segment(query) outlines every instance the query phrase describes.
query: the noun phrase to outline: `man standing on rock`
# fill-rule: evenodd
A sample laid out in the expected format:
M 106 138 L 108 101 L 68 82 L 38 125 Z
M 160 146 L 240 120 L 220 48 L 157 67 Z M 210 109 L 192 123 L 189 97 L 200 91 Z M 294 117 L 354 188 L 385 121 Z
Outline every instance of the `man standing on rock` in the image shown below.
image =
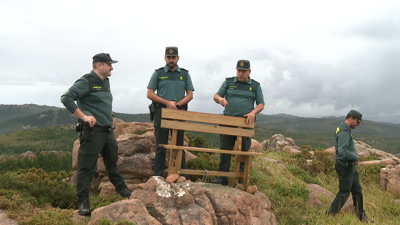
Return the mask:
M 147 97 L 155 104 L 154 123 L 156 142 L 157 147 L 156 152 L 154 170 L 154 176 L 162 176 L 165 168 L 166 154 L 166 149 L 159 146 L 161 144 L 168 144 L 169 129 L 160 128 L 161 122 L 161 109 L 166 108 L 178 110 L 187 110 L 187 105 L 189 101 L 193 99 L 193 93 L 194 89 L 189 72 L 186 69 L 180 68 L 177 64 L 179 60 L 178 51 L 178 47 L 166 47 L 164 60 L 165 58 L 166 65 L 155 70 L 148 84 Z M 184 131 L 178 131 L 177 144 L 179 146 L 183 146 L 184 138 Z M 185 154 L 183 150 L 181 169 L 187 169 Z M 185 178 L 189 178 L 186 174 Z
M 373 223 L 374 221 L 366 216 L 363 206 L 363 199 L 362 188 L 359 181 L 359 175 L 355 166 L 359 163 L 359 158 L 357 154 L 352 134 L 351 133 L 351 129 L 355 129 L 362 121 L 362 114 L 356 110 L 352 110 L 346 115 L 346 120 L 341 122 L 340 126 L 336 128 L 335 139 L 335 159 L 336 157 L 335 169 L 339 176 L 339 191 L 330 207 L 328 214 L 335 215 L 338 213 L 346 202 L 351 192 L 352 193 L 353 203 L 360 221 Z
M 238 60 L 236 68 L 236 77 L 227 78 L 222 84 L 220 88 L 214 97 L 214 101 L 224 107 L 224 115 L 240 117 L 246 117 L 248 125 L 255 122 L 256 114 L 260 113 L 264 108 L 264 99 L 260 83 L 250 78 L 251 69 L 250 68 L 250 62 L 247 60 Z M 236 139 L 236 136 L 222 135 L 220 137 L 220 149 L 225 150 L 233 150 Z M 220 160 L 219 171 L 229 172 L 231 159 L 231 154 L 220 154 Z M 243 137 L 242 142 L 242 151 L 248 151 L 251 146 L 251 138 L 247 137 Z M 210 182 L 216 184 L 228 185 L 228 177 L 219 177 L 215 180 Z M 244 163 L 240 162 L 240 171 L 244 172 Z M 254 103 L 256 103 L 257 107 L 254 107 Z M 244 181 L 240 180 L 238 181 L 241 183 Z
M 79 207 L 79 215 L 91 215 L 89 203 L 89 189 L 90 181 L 94 174 L 100 152 L 103 158 L 107 174 L 110 180 L 116 189 L 115 193 L 125 197 L 130 197 L 132 192 L 128 189 L 123 178 L 120 174 L 117 164 L 118 158 L 118 146 L 113 132 L 112 99 L 108 77 L 111 76 L 112 64 L 119 61 L 112 60 L 109 54 L 105 53 L 99 53 L 94 56 L 92 65 L 93 69 L 90 73 L 83 76 L 74 83 L 61 97 L 61 101 L 68 110 L 74 115 L 79 118 L 81 132 L 79 137 L 80 139 L 80 146 L 78 158 L 78 165 L 79 167 L 77 179 L 77 199 Z

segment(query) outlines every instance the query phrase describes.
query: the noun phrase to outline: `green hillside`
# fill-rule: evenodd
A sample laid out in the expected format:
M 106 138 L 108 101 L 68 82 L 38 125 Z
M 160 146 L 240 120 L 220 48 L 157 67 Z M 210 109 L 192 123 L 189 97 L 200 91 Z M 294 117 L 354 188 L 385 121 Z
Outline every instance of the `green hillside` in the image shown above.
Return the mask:
M 58 125 L 60 126 L 55 126 L 39 128 L 37 129 L 20 131 L 18 132 L 0 136 L 0 155 L 5 156 L 24 153 L 28 151 L 35 153 L 42 151 L 72 151 L 73 143 L 78 137 L 74 125 Z
M 0 123 L 15 118 L 23 117 L 35 114 L 49 110 L 53 110 L 58 108 L 57 107 L 51 106 L 45 106 L 47 105 L 42 106 L 33 104 L 15 105 L 5 105 L 1 104 L 0 107 Z

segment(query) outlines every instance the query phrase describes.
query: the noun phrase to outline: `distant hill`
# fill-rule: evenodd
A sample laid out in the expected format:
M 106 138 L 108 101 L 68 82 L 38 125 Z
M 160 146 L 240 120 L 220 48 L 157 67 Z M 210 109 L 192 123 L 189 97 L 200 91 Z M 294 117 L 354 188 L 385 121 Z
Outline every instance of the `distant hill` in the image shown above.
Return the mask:
M 0 123 L 0 135 L 3 135 L 20 131 L 25 130 L 33 129 L 58 125 L 76 124 L 77 118 L 71 114 L 68 110 L 56 107 L 52 107 L 52 110 L 42 111 L 38 113 L 25 116 L 18 117 L 7 120 Z M 128 122 L 150 122 L 149 114 L 127 114 L 114 112 L 114 116 Z M 17 108 L 21 111 L 18 115 L 28 114 L 27 111 L 30 111 L 30 107 L 22 107 L 14 106 L 7 109 L 14 109 L 11 111 L 18 112 Z M 43 106 L 42 110 L 46 108 Z M 38 111 L 40 109 L 35 109 Z
M 59 107 L 49 106 L 45 106 L 47 105 L 42 106 L 33 104 L 15 105 L 6 105 L 0 104 L 0 123 L 14 118 L 24 117 L 46 111 L 51 110 L 57 109 Z

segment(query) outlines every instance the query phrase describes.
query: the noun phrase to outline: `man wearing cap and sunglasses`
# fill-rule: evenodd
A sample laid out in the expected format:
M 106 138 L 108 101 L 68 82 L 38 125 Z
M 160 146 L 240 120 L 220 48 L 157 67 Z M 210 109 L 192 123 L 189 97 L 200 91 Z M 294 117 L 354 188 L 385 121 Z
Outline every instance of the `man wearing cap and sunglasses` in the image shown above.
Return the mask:
M 327 213 L 331 215 L 336 215 L 341 209 L 346 202 L 351 192 L 352 193 L 353 203 L 355 207 L 357 215 L 360 221 L 373 223 L 374 221 L 366 216 L 363 206 L 363 199 L 362 188 L 359 181 L 359 175 L 355 165 L 358 165 L 359 156 L 356 154 L 356 150 L 352 134 L 351 133 L 351 129 L 355 129 L 362 121 L 362 114 L 356 110 L 352 110 L 346 115 L 346 120 L 341 122 L 340 126 L 336 128 L 335 137 L 335 159 L 336 157 L 335 169 L 339 176 L 339 191 L 330 207 L 329 211 Z
M 154 176 L 163 176 L 166 158 L 166 149 L 159 146 L 161 144 L 168 144 L 169 129 L 161 128 L 161 109 L 166 108 L 178 110 L 187 110 L 187 104 L 193 97 L 194 88 L 188 70 L 182 68 L 177 65 L 179 59 L 177 47 L 169 46 L 171 47 L 166 47 L 164 60 L 165 58 L 166 65 L 155 70 L 150 79 L 148 86 L 147 97 L 155 104 L 154 121 L 156 144 L 156 152 L 154 170 Z M 178 131 L 177 141 L 177 145 L 182 146 L 184 139 L 184 131 Z M 183 151 L 181 168 L 187 169 L 185 156 L 185 152 Z M 187 179 L 188 179 L 188 175 L 184 175 Z
M 215 102 L 225 107 L 223 113 L 230 116 L 245 117 L 247 118 L 247 123 L 251 124 L 255 122 L 256 114 L 260 113 L 264 108 L 264 99 L 260 83 L 250 78 L 251 69 L 250 68 L 250 62 L 247 60 L 238 60 L 236 68 L 236 77 L 227 78 L 223 83 L 214 97 Z M 220 149 L 225 150 L 233 150 L 236 139 L 236 136 L 224 135 L 220 135 Z M 219 171 L 228 172 L 230 168 L 231 154 L 220 154 L 220 160 Z M 243 137 L 242 142 L 242 151 L 249 151 L 251 144 L 251 138 L 247 137 Z M 210 182 L 216 184 L 228 185 L 228 177 L 219 177 L 215 180 Z M 240 162 L 240 171 L 244 172 L 244 163 Z M 240 180 L 238 181 L 241 183 L 244 181 Z M 256 103 L 256 107 L 254 107 L 254 103 Z
M 108 77 L 111 76 L 112 64 L 119 61 L 112 60 L 109 54 L 105 53 L 99 53 L 94 56 L 92 65 L 93 69 L 90 73 L 83 76 L 74 83 L 61 97 L 61 101 L 68 110 L 79 119 L 81 125 L 80 142 L 80 147 L 78 157 L 78 165 L 79 167 L 77 179 L 77 199 L 79 207 L 79 214 L 87 216 L 91 214 L 89 203 L 89 189 L 90 181 L 94 174 L 98 159 L 100 153 L 103 159 L 107 174 L 111 182 L 115 187 L 115 193 L 125 197 L 130 197 L 132 192 L 128 189 L 123 178 L 120 174 L 117 164 L 118 158 L 118 145 L 113 132 L 112 99 Z

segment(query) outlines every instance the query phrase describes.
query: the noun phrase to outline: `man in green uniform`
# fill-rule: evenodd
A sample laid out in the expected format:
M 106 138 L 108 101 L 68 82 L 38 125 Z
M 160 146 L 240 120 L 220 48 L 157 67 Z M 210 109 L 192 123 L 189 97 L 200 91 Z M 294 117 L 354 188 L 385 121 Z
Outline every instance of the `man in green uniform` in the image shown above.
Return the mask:
M 165 66 L 155 70 L 149 82 L 148 87 L 147 96 L 156 106 L 154 117 L 154 122 L 156 142 L 157 147 L 156 152 L 154 170 L 154 176 L 162 176 L 165 168 L 166 153 L 166 149 L 159 146 L 161 144 L 167 144 L 168 142 L 169 129 L 160 128 L 161 122 L 161 109 L 166 108 L 178 110 L 187 110 L 187 104 L 193 97 L 194 88 L 188 70 L 181 68 L 177 65 L 179 59 L 177 47 L 166 47 L 164 60 L 165 59 L 166 64 Z M 177 145 L 182 146 L 184 139 L 184 131 L 178 131 Z M 181 168 L 187 169 L 185 154 L 183 151 Z M 186 174 L 185 178 L 189 178 Z
M 264 108 L 265 103 L 260 83 L 250 78 L 251 69 L 250 68 L 250 62 L 247 60 L 240 60 L 237 62 L 236 73 L 236 77 L 227 78 L 223 83 L 214 97 L 214 101 L 224 107 L 224 115 L 240 117 L 246 117 L 248 125 L 255 122 L 256 114 L 260 113 Z M 222 135 L 220 137 L 220 149 L 225 150 L 233 150 L 236 139 L 236 136 Z M 230 168 L 231 154 L 220 154 L 220 160 L 219 171 L 228 172 Z M 249 151 L 251 144 L 251 137 L 243 137 L 242 142 L 242 151 Z M 215 180 L 210 182 L 216 184 L 228 185 L 228 177 L 219 177 Z M 239 171 L 244 172 L 244 163 L 241 162 Z M 257 105 L 254 109 L 254 101 Z M 244 181 L 240 180 L 241 184 Z
M 335 215 L 339 212 L 347 200 L 351 192 L 352 193 L 353 201 L 359 220 L 365 222 L 375 222 L 366 216 L 363 206 L 363 199 L 362 188 L 359 181 L 359 175 L 355 165 L 358 165 L 359 160 L 354 143 L 353 137 L 351 133 L 351 129 L 355 129 L 362 121 L 362 114 L 356 110 L 352 110 L 346 115 L 346 120 L 341 122 L 340 126 L 336 128 L 335 139 L 335 159 L 336 157 L 335 169 L 339 176 L 339 191 L 330 207 L 328 214 Z
M 112 64 L 118 62 L 111 59 L 110 55 L 105 53 L 101 53 L 94 56 L 92 65 L 93 69 L 90 73 L 83 76 L 74 83 L 61 97 L 61 101 L 68 110 L 74 115 L 79 118 L 80 123 L 84 125 L 87 129 L 81 129 L 80 138 L 80 146 L 78 158 L 77 195 L 80 215 L 91 215 L 89 203 L 89 189 L 90 181 L 94 174 L 98 159 L 99 154 L 102 155 L 108 177 L 116 189 L 115 193 L 125 197 L 130 197 L 131 192 L 127 187 L 122 176 L 120 175 L 118 167 L 116 163 L 118 159 L 118 145 L 113 132 L 112 101 L 108 76 L 111 76 Z

